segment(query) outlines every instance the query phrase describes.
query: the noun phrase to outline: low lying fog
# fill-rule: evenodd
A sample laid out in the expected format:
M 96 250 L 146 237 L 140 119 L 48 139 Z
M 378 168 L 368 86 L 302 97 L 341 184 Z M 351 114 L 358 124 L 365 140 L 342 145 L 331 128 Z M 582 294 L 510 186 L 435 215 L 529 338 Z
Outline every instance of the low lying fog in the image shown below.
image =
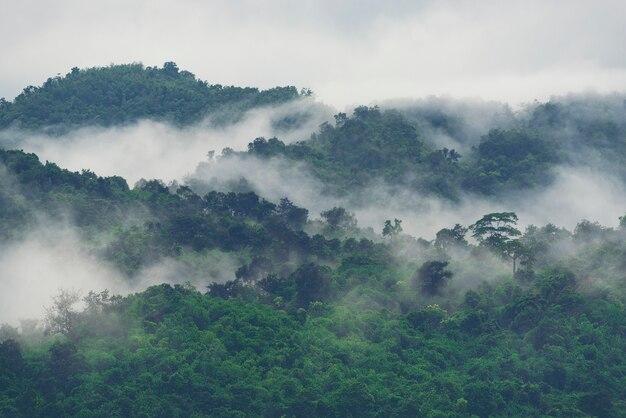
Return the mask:
M 308 99 L 287 105 L 250 111 L 236 124 L 218 128 L 209 120 L 189 128 L 177 128 L 162 122 L 143 121 L 123 127 L 107 128 L 83 128 L 61 137 L 29 134 L 15 130 L 0 132 L 0 146 L 36 153 L 42 161 L 48 160 L 71 170 L 89 169 L 100 175 L 121 175 L 132 185 L 141 178 L 156 178 L 190 184 L 200 193 L 213 189 L 230 189 L 244 180 L 247 186 L 269 200 L 276 201 L 285 196 L 309 210 L 312 218 L 318 217 L 320 212 L 335 206 L 342 206 L 355 213 L 361 227 L 371 227 L 379 233 L 386 219 L 399 218 L 406 233 L 431 240 L 439 229 L 459 223 L 469 225 L 487 213 L 497 211 L 515 211 L 520 219 L 520 226 L 554 224 L 571 229 L 582 219 L 597 221 L 606 226 L 615 226 L 626 207 L 626 185 L 599 164 L 557 167 L 553 184 L 542 190 L 512 193 L 499 201 L 467 195 L 455 203 L 380 184 L 371 187 L 362 196 L 333 197 L 323 193 L 323 186 L 310 172 L 306 165 L 277 158 L 262 161 L 252 156 L 208 159 L 206 154 L 213 149 L 218 155 L 224 146 L 242 151 L 253 138 L 277 136 L 286 142 L 305 139 L 323 122 L 331 119 L 334 110 Z M 4 244 L 0 249 L 0 322 L 16 323 L 19 318 L 40 317 L 52 297 L 60 287 L 83 291 L 108 289 L 115 293 L 125 293 L 140 290 L 151 284 L 191 281 L 201 287 L 212 281 L 224 281 L 232 278 L 241 261 L 223 253 L 206 254 L 204 274 L 193 276 L 200 270 L 180 260 L 166 259 L 141 271 L 130 283 L 114 267 L 98 258 L 70 225 L 49 225 L 42 223 L 22 239 Z M 425 126 L 424 133 L 433 144 L 443 146 L 455 140 L 460 147 L 470 146 L 482 131 L 508 117 L 506 106 L 501 108 L 496 120 L 488 114 L 493 104 L 485 104 L 469 125 L 468 135 L 473 136 L 462 141 L 453 138 L 435 137 L 436 131 Z M 311 117 L 296 130 L 277 132 L 272 122 L 292 113 L 307 112 Z
M 178 128 L 166 123 L 146 120 L 120 127 L 104 128 L 82 128 L 63 136 L 38 135 L 21 131 L 9 130 L 0 132 L 0 147 L 18 149 L 37 154 L 42 161 L 56 162 L 60 167 L 75 171 L 88 169 L 101 176 L 118 175 L 124 177 L 131 186 L 141 178 L 151 179 L 156 178 L 166 181 L 179 180 L 192 171 L 199 162 L 206 160 L 208 151 L 215 151 L 218 155 L 225 146 L 237 150 L 243 150 L 252 139 L 261 136 L 267 137 L 278 136 L 285 142 L 307 138 L 323 122 L 332 118 L 333 110 L 307 98 L 279 106 L 262 108 L 248 111 L 238 123 L 217 128 L 209 116 L 204 122 L 185 128 Z M 273 127 L 273 123 L 286 116 L 305 113 L 310 116 L 297 130 L 281 131 Z
M 222 282 L 235 278 L 235 270 L 243 263 L 231 254 L 215 250 L 207 252 L 194 260 L 194 265 L 189 264 L 183 256 L 179 259 L 164 258 L 143 269 L 131 278 L 127 277 L 110 263 L 97 256 L 92 244 L 86 242 L 75 228 L 68 224 L 50 223 L 42 220 L 39 225 L 31 229 L 23 238 L 0 245 L 0 324 L 6 322 L 15 325 L 20 319 L 41 318 L 44 313 L 44 307 L 49 306 L 52 298 L 60 289 L 78 291 L 83 297 L 90 291 L 110 290 L 114 294 L 126 294 L 142 290 L 149 286 L 164 283 L 190 283 L 201 289 L 211 282 Z
M 439 229 L 459 223 L 469 225 L 487 213 L 498 211 L 516 211 L 522 227 L 530 224 L 541 225 L 552 223 L 571 229 L 582 219 L 597 221 L 606 226 L 615 226 L 626 207 L 626 184 L 597 168 L 562 166 L 557 169 L 555 181 L 547 188 L 542 190 L 513 193 L 505 198 L 496 200 L 469 195 L 464 196 L 459 203 L 423 196 L 413 191 L 381 184 L 368 188 L 364 196 L 333 197 L 324 194 L 322 184 L 308 172 L 306 166 L 275 158 L 268 161 L 247 157 L 225 159 L 200 164 L 197 171 L 187 179 L 199 191 L 224 188 L 239 184 L 242 178 L 246 178 L 246 184 L 262 196 L 274 201 L 286 196 L 299 205 L 308 208 L 313 216 L 333 206 L 343 206 L 356 214 L 361 227 L 371 227 L 380 232 L 385 219 L 398 218 L 403 221 L 404 232 L 431 240 Z
M 238 123 L 216 128 L 209 118 L 199 124 L 186 128 L 177 128 L 165 123 L 146 120 L 126 126 L 110 128 L 82 128 L 61 137 L 28 134 L 21 131 L 0 131 L 0 146 L 22 149 L 36 153 L 42 161 L 48 160 L 70 170 L 90 169 L 99 175 L 121 175 L 132 185 L 141 178 L 191 183 L 200 194 L 210 189 L 227 189 L 245 178 L 247 185 L 267 199 L 276 201 L 285 196 L 309 210 L 313 218 L 332 206 L 343 206 L 357 214 L 360 225 L 380 230 L 385 219 L 402 218 L 405 232 L 429 239 L 440 229 L 457 223 L 470 224 L 486 213 L 498 210 L 512 210 L 518 213 L 522 225 L 554 223 L 570 229 L 583 218 L 609 225 L 615 225 L 626 207 L 626 186 L 605 167 L 589 158 L 584 166 L 561 166 L 556 169 L 555 182 L 546 189 L 512 194 L 503 199 L 496 200 L 467 195 L 458 204 L 381 184 L 369 188 L 364 196 L 333 197 L 322 193 L 323 187 L 304 165 L 277 158 L 267 161 L 251 157 L 208 160 L 207 153 L 214 150 L 217 156 L 224 147 L 242 151 L 253 138 L 277 136 L 285 142 L 305 139 L 325 121 L 331 120 L 335 110 L 308 98 L 284 105 L 248 111 Z M 382 102 L 381 107 L 399 107 L 409 119 L 415 121 L 424 139 L 435 146 L 454 146 L 462 150 L 473 146 L 491 127 L 511 124 L 512 112 L 507 105 L 495 102 L 459 101 L 443 98 L 430 98 L 423 100 Z M 450 138 L 432 126 L 423 123 L 423 115 L 440 111 L 459 120 L 465 138 Z M 298 129 L 277 132 L 273 122 L 292 114 L 308 114 L 309 118 Z

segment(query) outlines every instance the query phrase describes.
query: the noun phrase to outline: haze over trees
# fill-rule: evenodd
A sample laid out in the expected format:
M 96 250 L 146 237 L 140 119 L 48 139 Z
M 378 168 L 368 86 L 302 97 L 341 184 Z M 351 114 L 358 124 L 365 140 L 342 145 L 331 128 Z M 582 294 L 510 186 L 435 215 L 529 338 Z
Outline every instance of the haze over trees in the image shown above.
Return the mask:
M 552 182 L 556 169 L 563 164 L 595 167 L 599 158 L 622 181 L 626 181 L 626 127 L 624 101 L 610 96 L 606 98 L 570 99 L 531 106 L 518 114 L 512 114 L 503 121 L 497 120 L 481 134 L 465 136 L 458 132 L 468 121 L 457 115 L 412 114 L 410 107 L 395 109 L 358 106 L 350 116 L 343 113 L 336 115 L 334 124 L 321 125 L 319 132 L 304 141 L 286 144 L 276 138 L 256 138 L 248 148 L 248 153 L 261 158 L 280 156 L 296 161 L 306 162 L 318 178 L 334 193 L 343 195 L 384 182 L 391 185 L 406 187 L 419 192 L 455 200 L 465 193 L 491 196 L 544 187 Z M 440 148 L 428 135 L 454 138 L 467 151 L 461 152 L 445 147 Z
M 0 148 L 0 252 L 26 241 L 41 228 L 70 227 L 92 264 L 112 272 L 132 290 L 118 295 L 108 290 L 63 288 L 51 298 L 42 319 L 0 325 L 0 416 L 426 416 L 430 417 L 499 416 L 620 417 L 626 409 L 626 212 L 607 226 L 585 219 L 569 230 L 553 224 L 529 226 L 513 208 L 453 222 L 432 236 L 414 237 L 405 232 L 411 220 L 388 213 L 376 230 L 359 226 L 361 219 L 349 208 L 331 204 L 318 213 L 287 196 L 274 200 L 251 190 L 199 190 L 190 182 L 166 184 L 157 179 L 144 179 L 131 186 L 120 176 L 103 177 L 87 169 L 75 172 L 21 150 Z M 476 134 L 459 115 L 438 109 L 357 107 L 351 115 L 341 113 L 303 141 L 286 143 L 278 138 L 252 138 L 246 151 L 229 150 L 210 160 L 257 158 L 267 163 L 274 158 L 306 164 L 328 193 L 349 197 L 379 182 L 453 203 L 463 195 L 494 196 L 545 187 L 552 181 L 553 169 L 594 155 L 619 178 L 626 173 L 620 163 L 626 161 L 626 118 L 614 96 L 537 104 Z M 294 100 L 304 94 L 291 87 L 266 90 L 209 85 L 168 62 L 160 69 L 134 64 L 69 72 L 0 105 L 0 127 L 35 130 L 56 126 L 59 132 L 85 125 L 116 125 L 148 117 L 189 125 L 217 112 L 232 119 L 247 109 Z M 34 255 L 25 260 L 0 259 L 0 289 L 10 294 L 7 263 L 37 263 Z M 446 132 L 458 140 L 459 149 L 435 143 L 433 132 Z M 171 268 L 171 276 L 156 276 Z M 45 270 L 37 280 L 49 280 Z

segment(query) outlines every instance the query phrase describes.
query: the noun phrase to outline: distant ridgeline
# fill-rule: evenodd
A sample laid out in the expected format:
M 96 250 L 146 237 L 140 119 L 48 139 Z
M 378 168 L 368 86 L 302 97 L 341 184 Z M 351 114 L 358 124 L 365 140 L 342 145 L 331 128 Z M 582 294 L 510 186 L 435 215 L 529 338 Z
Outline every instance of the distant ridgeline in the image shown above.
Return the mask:
M 40 87 L 29 86 L 11 102 L 0 98 L 0 129 L 14 126 L 24 129 L 37 129 L 53 127 L 74 127 L 90 125 L 108 126 L 135 121 L 142 118 L 161 119 L 181 125 L 197 122 L 208 114 L 217 110 L 223 110 L 226 118 L 237 118 L 243 111 L 260 106 L 281 104 L 311 93 L 305 90 L 300 93 L 292 86 L 260 90 L 256 88 L 213 85 L 198 79 L 189 71 L 180 71 L 175 63 L 167 62 L 161 67 L 145 67 L 139 63 L 84 69 L 73 68 L 67 75 L 50 78 Z
M 381 179 L 390 185 L 406 187 L 425 193 L 456 199 L 463 190 L 488 195 L 545 186 L 553 180 L 555 167 L 564 164 L 599 167 L 626 181 L 626 100 L 616 96 L 601 97 L 584 97 L 531 105 L 516 114 L 509 109 L 499 120 L 472 134 L 468 115 L 437 109 L 434 105 L 418 111 L 409 107 L 394 109 L 381 109 L 377 107 L 357 107 L 351 116 L 341 113 L 335 116 L 335 124 L 326 123 L 306 141 L 286 144 L 276 138 L 258 138 L 249 144 L 247 153 L 228 153 L 240 156 L 252 155 L 263 158 L 279 156 L 308 163 L 315 174 L 331 189 L 339 194 L 358 191 Z M 433 139 L 444 135 L 465 150 L 461 153 L 454 149 L 443 147 Z

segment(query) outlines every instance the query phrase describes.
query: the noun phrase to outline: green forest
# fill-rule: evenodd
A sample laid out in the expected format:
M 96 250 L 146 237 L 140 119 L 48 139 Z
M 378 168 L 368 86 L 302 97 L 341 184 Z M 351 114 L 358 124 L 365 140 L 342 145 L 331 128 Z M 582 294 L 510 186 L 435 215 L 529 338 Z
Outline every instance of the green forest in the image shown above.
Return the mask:
M 609 226 L 584 218 L 572 227 L 528 224 L 515 207 L 452 223 L 432 236 L 414 236 L 406 231 L 408 222 L 393 215 L 375 228 L 366 227 L 350 208 L 331 205 L 317 214 L 288 195 L 275 200 L 251 190 L 205 190 L 192 182 L 143 179 L 132 185 L 122 176 L 104 176 L 91 170 L 71 171 L 21 148 L 0 147 L 0 253 L 44 225 L 70 225 L 93 260 L 116 272 L 125 284 L 136 286 L 143 271 L 169 259 L 187 267 L 177 283 L 151 283 L 148 287 L 119 294 L 111 290 L 62 288 L 51 296 L 43 316 L 0 325 L 0 416 L 13 417 L 312 417 L 506 417 L 626 417 L 626 206 Z M 324 186 L 320 201 L 327 196 L 366 196 L 372 185 L 381 183 L 453 205 L 466 197 L 493 198 L 550 187 L 558 167 L 573 165 L 603 167 L 618 181 L 626 181 L 626 98 L 608 95 L 557 99 L 505 112 L 485 129 L 476 131 L 460 113 L 435 104 L 358 106 L 348 113 L 339 112 L 310 135 L 293 142 L 277 138 L 251 138 L 247 149 L 225 149 L 212 163 L 236 159 L 277 160 L 302 165 Z M 213 115 L 217 125 L 236 124 L 247 111 L 312 98 L 312 91 L 283 86 L 265 90 L 207 84 L 169 61 L 160 68 L 133 64 L 72 70 L 37 87 L 29 86 L 12 101 L 0 100 L 0 127 L 7 135 L 49 131 L 59 136 L 85 126 L 112 127 L 151 118 L 179 127 L 197 125 Z M 220 257 L 237 261 L 229 277 L 217 279 L 213 271 Z M 297 126 L 309 117 L 305 111 L 282 120 Z M 456 148 L 435 142 L 435 133 L 456 139 Z
M 257 138 L 248 146 L 248 153 L 261 158 L 280 156 L 310 164 L 314 172 L 334 193 L 344 193 L 365 187 L 379 179 L 429 194 L 457 199 L 462 191 L 490 195 L 505 194 L 511 191 L 546 186 L 552 179 L 552 169 L 559 164 L 587 162 L 593 164 L 599 159 L 605 164 L 612 166 L 621 179 L 626 180 L 626 122 L 624 118 L 626 102 L 609 98 L 602 100 L 591 98 L 583 101 L 549 102 L 535 106 L 518 115 L 512 114 L 489 130 L 474 144 L 463 135 L 465 121 L 457 115 L 436 113 L 417 112 L 413 109 L 385 109 L 363 106 L 355 108 L 352 115 L 337 114 L 333 123 L 325 123 L 308 140 L 287 144 L 276 138 Z M 456 150 L 445 147 L 437 149 L 428 140 L 424 131 L 418 128 L 425 124 L 456 138 L 473 144 L 465 155 Z
M 161 67 L 145 67 L 139 63 L 87 69 L 72 68 L 68 74 L 49 78 L 40 86 L 28 86 L 12 102 L 0 98 L 0 128 L 15 127 L 26 129 L 47 129 L 53 132 L 81 126 L 109 126 L 137 121 L 142 118 L 163 119 L 179 125 L 184 125 L 200 121 L 207 113 L 221 110 L 231 118 L 236 118 L 245 110 L 264 105 L 283 103 L 310 93 L 305 90 L 298 92 L 294 86 L 280 87 L 263 91 L 256 88 L 213 85 L 198 79 L 188 71 L 180 71 L 175 62 L 167 62 Z

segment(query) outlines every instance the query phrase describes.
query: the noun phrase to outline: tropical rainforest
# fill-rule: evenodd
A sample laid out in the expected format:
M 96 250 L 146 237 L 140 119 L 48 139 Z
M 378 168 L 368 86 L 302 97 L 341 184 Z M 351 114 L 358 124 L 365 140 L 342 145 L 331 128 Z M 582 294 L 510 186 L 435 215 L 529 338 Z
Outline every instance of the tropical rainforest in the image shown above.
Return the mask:
M 582 217 L 572 225 L 531 224 L 514 205 L 459 218 L 431 233 L 410 227 L 426 215 L 409 201 L 403 219 L 382 204 L 382 223 L 373 226 L 358 215 L 374 189 L 384 188 L 395 200 L 410 196 L 460 208 L 464 202 L 510 202 L 507 197 L 515 194 L 528 207 L 537 207 L 536 193 L 548 193 L 550 202 L 562 199 L 558 174 L 568 167 L 602 170 L 617 197 L 626 181 L 626 96 L 581 95 L 531 103 L 518 110 L 499 103 L 464 103 L 438 99 L 359 106 L 336 114 L 301 138 L 251 137 L 246 148 L 227 147 L 217 153 L 207 144 L 208 157 L 180 179 L 142 179 L 132 184 L 121 175 L 65 168 L 21 147 L 19 138 L 30 135 L 71 146 L 64 138 L 81 128 L 114 129 L 149 119 L 183 130 L 190 126 L 234 126 L 250 112 L 290 105 L 273 123 L 278 132 L 295 132 L 314 116 L 317 108 L 298 104 L 315 98 L 310 90 L 284 86 L 265 90 L 208 84 L 169 62 L 158 68 L 134 64 L 72 70 L 37 87 L 29 86 L 12 101 L 0 99 L 0 286 L 6 304 L 27 305 L 30 293 L 59 277 L 43 311 L 15 319 L 0 307 L 0 416 L 15 417 L 239 417 L 353 417 L 626 416 L 626 206 L 606 225 Z M 27 284 L 16 279 L 38 256 L 56 246 L 81 256 L 92 269 L 77 290 L 72 270 L 29 269 Z M 288 190 L 278 186 L 276 178 L 262 177 L 272 169 L 302 174 L 319 187 L 313 200 L 302 198 L 303 182 Z M 14 248 L 34 240 L 45 244 L 34 246 L 17 262 Z M 244 169 L 225 179 L 216 174 L 254 163 L 259 172 Z M 70 265 L 75 259 L 56 255 L 48 266 Z M 89 289 L 88 276 L 100 276 L 108 278 Z M 568 218 L 573 206 L 553 215 Z

